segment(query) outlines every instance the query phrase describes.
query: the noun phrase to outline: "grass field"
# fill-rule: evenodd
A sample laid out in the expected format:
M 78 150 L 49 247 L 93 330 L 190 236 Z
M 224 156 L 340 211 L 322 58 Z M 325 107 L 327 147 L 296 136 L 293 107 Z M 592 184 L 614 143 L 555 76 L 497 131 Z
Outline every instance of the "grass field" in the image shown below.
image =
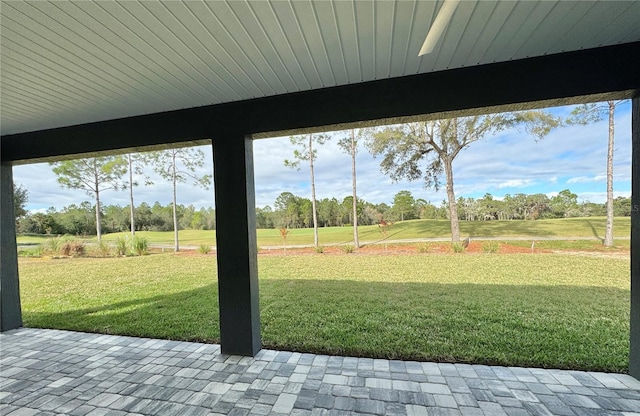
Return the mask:
M 263 347 L 331 354 L 624 372 L 628 366 L 629 308 L 629 259 L 548 254 L 513 254 L 507 255 L 466 253 L 462 255 L 433 254 L 393 256 L 359 254 L 259 256 L 261 322 Z M 26 326 L 210 342 L 219 342 L 218 303 L 215 255 L 158 254 L 140 257 L 92 259 L 20 259 L 22 306 Z
M 602 217 L 589 217 L 585 218 L 574 218 L 528 221 L 521 220 L 507 221 L 460 221 L 461 236 L 484 237 L 516 237 L 536 239 L 541 237 L 566 238 L 573 237 L 603 239 L 606 219 Z M 396 223 L 389 228 L 387 240 L 433 238 L 450 238 L 450 224 L 448 220 L 413 220 Z M 328 227 L 319 229 L 320 244 L 327 245 L 353 242 L 353 231 L 351 227 Z M 203 244 L 215 245 L 215 231 L 189 230 L 180 230 L 179 235 L 180 244 L 196 246 Z M 258 246 L 276 246 L 284 244 L 278 229 L 257 229 Z M 291 229 L 287 239 L 287 245 L 298 245 L 313 244 L 313 229 Z M 167 232 L 137 232 L 138 235 L 146 237 L 151 244 L 160 244 L 173 245 L 173 231 Z M 617 217 L 614 222 L 614 237 L 619 238 L 630 238 L 630 217 Z M 382 236 L 377 225 L 359 227 L 359 239 L 364 242 L 380 241 Z M 42 237 L 19 236 L 18 244 L 40 244 L 46 239 Z M 128 233 L 105 234 L 104 241 L 115 242 L 118 237 L 128 235 Z M 623 245 L 629 245 L 622 240 Z

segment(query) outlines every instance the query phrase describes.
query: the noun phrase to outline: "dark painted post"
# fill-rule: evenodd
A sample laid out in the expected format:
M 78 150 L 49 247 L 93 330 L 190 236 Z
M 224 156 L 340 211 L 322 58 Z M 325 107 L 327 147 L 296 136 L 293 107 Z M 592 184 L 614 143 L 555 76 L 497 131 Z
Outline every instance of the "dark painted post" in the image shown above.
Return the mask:
M 630 345 L 629 374 L 640 380 L 640 96 L 636 96 L 632 101 L 632 188 L 631 237 L 631 300 L 630 323 Z
M 217 253 L 221 347 L 222 353 L 249 356 L 254 356 L 261 348 L 258 280 L 257 263 L 257 246 L 255 226 L 255 198 L 253 164 L 253 146 L 252 139 L 240 136 L 217 139 L 213 143 Z
M 0 331 L 5 331 L 17 328 L 22 326 L 22 320 L 20 298 L 15 227 L 15 220 L 13 194 L 12 166 L 8 163 L 1 163 L 0 168 Z

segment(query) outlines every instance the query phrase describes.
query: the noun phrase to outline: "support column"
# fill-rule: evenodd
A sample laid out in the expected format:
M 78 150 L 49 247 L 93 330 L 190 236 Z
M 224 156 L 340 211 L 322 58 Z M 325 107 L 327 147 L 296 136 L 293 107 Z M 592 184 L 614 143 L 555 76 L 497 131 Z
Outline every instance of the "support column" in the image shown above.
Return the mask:
M 254 175 L 253 166 L 253 140 L 242 137 L 226 137 L 213 142 L 215 193 L 216 231 L 221 349 L 224 354 L 253 356 L 261 349 L 256 235 Z
M 0 166 L 0 332 L 22 327 L 22 320 L 19 285 L 17 251 L 15 227 L 15 216 L 14 211 L 13 188 L 12 165 L 3 162 Z
M 630 347 L 629 370 L 630 375 L 640 380 L 640 96 L 636 96 L 632 101 L 632 192 L 631 201 L 632 205 L 631 216 L 631 299 L 630 322 Z

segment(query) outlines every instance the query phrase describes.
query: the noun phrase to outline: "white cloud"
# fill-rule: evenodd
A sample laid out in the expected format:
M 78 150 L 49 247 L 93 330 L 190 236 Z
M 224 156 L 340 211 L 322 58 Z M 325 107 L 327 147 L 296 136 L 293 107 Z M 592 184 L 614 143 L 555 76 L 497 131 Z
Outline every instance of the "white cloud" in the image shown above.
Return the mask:
M 566 182 L 567 184 L 582 183 L 597 182 L 601 182 L 606 181 L 606 175 L 597 175 L 593 177 L 591 177 L 583 176 L 570 178 Z
M 606 203 L 606 192 L 581 192 L 577 194 L 579 202 Z M 614 198 L 620 197 L 624 197 L 626 198 L 631 196 L 631 191 L 614 191 Z
M 510 179 L 512 180 L 507 180 L 496 185 L 497 189 L 508 188 L 520 188 L 530 186 L 535 183 L 533 182 L 535 181 L 528 179 Z

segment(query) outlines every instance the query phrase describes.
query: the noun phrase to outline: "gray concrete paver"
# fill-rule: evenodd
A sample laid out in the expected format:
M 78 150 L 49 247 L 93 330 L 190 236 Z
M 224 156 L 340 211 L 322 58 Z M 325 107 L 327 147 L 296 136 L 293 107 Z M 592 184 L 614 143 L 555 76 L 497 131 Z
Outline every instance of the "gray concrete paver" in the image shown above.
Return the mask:
M 519 368 L 463 364 L 437 363 L 320 355 L 283 351 L 262 350 L 255 358 L 222 355 L 216 345 L 37 329 L 20 329 L 0 334 L 0 414 L 5 415 L 169 415 L 256 415 L 260 416 L 388 415 L 541 416 L 640 416 L 640 381 L 623 374 Z

